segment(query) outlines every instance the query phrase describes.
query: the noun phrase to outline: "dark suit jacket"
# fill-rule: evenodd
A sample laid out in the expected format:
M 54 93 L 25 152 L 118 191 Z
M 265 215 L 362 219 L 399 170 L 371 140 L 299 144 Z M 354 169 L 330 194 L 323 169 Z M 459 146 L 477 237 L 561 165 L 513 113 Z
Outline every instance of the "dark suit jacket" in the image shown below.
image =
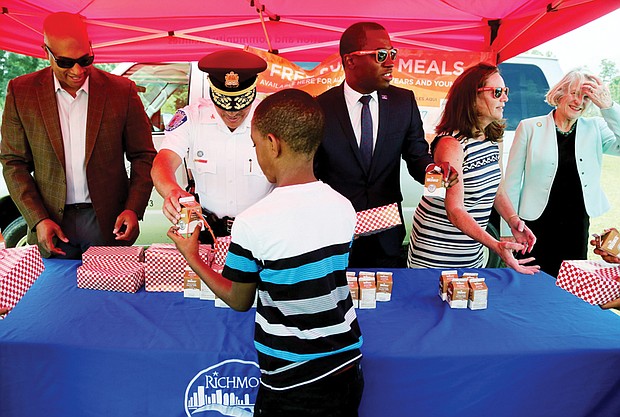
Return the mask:
M 424 134 L 421 117 L 412 91 L 392 86 L 387 89 L 378 91 L 379 107 L 379 121 L 377 139 L 369 172 L 365 171 L 344 98 L 344 84 L 322 93 L 317 99 L 324 111 L 326 118 L 325 136 L 315 156 L 315 175 L 350 200 L 356 211 L 372 208 L 396 202 L 400 205 L 402 198 L 400 183 L 400 159 L 405 159 L 410 174 L 419 182 L 423 183 L 426 165 L 433 162 Z M 387 253 L 397 253 L 404 237 L 404 226 L 388 233 L 382 233 L 381 242 Z
M 117 216 L 125 209 L 133 210 L 141 219 L 152 190 L 150 171 L 153 159 L 156 153 L 152 142 L 149 122 L 137 93 L 136 85 L 130 80 L 92 68 L 90 78 L 86 132 L 86 172 L 89 191 L 102 233 L 110 245 L 116 244 L 112 231 Z M 9 82 L 1 129 L 2 137 L 0 159 L 3 165 L 3 174 L 11 196 L 29 226 L 28 243 L 36 243 L 35 225 L 48 217 L 61 225 L 66 197 L 65 156 L 51 68 L 16 78 Z M 129 178 L 124 164 L 124 155 L 131 163 L 131 173 Z

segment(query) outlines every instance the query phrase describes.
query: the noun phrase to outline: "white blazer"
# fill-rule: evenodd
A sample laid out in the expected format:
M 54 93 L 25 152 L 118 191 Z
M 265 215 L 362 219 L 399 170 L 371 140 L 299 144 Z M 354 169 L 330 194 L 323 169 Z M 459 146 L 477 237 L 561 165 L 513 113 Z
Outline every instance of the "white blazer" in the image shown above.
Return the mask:
M 550 191 L 557 171 L 558 161 L 557 136 L 552 111 L 548 115 L 522 120 L 518 126 L 510 152 L 505 175 L 505 188 L 520 217 L 525 220 L 534 220 L 540 217 L 548 203 Z M 615 102 L 611 108 L 600 110 L 603 117 L 579 118 L 576 128 L 575 155 L 587 214 L 591 217 L 599 216 L 609 210 L 609 203 L 600 186 L 600 179 L 603 154 L 620 155 L 620 106 Z

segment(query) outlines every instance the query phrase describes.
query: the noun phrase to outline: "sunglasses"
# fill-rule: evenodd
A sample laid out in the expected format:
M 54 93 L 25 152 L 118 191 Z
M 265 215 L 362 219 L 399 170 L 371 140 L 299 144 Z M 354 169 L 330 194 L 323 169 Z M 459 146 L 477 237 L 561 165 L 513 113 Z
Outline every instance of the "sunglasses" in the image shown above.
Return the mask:
M 52 57 L 56 63 L 60 68 L 67 69 L 73 68 L 76 63 L 82 67 L 88 67 L 93 63 L 94 59 L 94 55 L 92 52 L 92 45 L 90 51 L 91 53 L 83 56 L 79 58 L 75 59 L 63 57 L 56 57 L 49 47 L 45 43 L 43 46 L 48 52 Z
M 376 61 L 379 63 L 382 63 L 386 61 L 389 54 L 391 60 L 395 60 L 398 50 L 394 48 L 391 49 L 364 50 L 352 52 L 351 51 L 350 55 L 370 55 L 375 54 Z
M 502 95 L 504 92 L 508 98 L 509 92 L 509 87 L 481 87 L 483 88 L 478 88 L 477 92 L 488 91 L 492 91 L 493 93 L 494 98 L 499 99 Z

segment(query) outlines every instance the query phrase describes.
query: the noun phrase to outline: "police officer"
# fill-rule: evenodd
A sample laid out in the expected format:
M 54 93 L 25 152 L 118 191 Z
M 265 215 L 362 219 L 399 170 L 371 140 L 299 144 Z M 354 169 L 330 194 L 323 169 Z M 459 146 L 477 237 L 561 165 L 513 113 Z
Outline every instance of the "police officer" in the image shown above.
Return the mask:
M 188 171 L 195 181 L 195 187 L 207 221 L 217 236 L 225 236 L 229 234 L 234 217 L 269 193 L 273 187 L 265 177 L 258 163 L 251 136 L 250 122 L 255 108 L 259 100 L 255 100 L 257 75 L 268 67 L 263 59 L 253 54 L 238 50 L 225 50 L 210 54 L 201 59 L 198 65 L 201 70 L 209 74 L 210 99 L 204 99 L 178 110 L 166 128 L 164 142 L 154 161 L 151 173 L 155 187 L 164 200 L 163 213 L 175 225 L 180 217 L 179 198 L 191 195 L 177 184 L 175 172 L 185 159 Z M 209 233 L 202 233 L 201 242 L 210 243 Z

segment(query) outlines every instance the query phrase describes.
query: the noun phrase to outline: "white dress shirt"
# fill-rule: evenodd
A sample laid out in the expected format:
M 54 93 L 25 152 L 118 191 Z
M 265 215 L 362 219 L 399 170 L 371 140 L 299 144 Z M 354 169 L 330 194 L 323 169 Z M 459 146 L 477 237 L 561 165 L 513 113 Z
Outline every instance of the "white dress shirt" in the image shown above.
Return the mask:
M 202 207 L 213 212 L 219 217 L 229 216 L 234 217 L 267 195 L 274 187 L 264 175 L 258 163 L 255 148 L 250 136 L 251 130 L 250 124 L 254 110 L 260 100 L 256 100 L 243 123 L 232 132 L 218 114 L 211 100 L 201 99 L 195 103 L 179 110 L 167 127 L 161 149 L 173 150 L 181 159 L 186 158 L 188 168 L 192 171 L 196 188 Z
M 362 96 L 367 94 L 362 94 L 352 89 L 345 81 L 344 86 L 344 95 L 350 118 L 357 142 L 359 147 L 361 136 L 361 113 L 363 105 L 359 100 Z M 376 141 L 378 129 L 379 112 L 378 99 L 378 94 L 376 90 L 370 94 L 371 98 L 369 102 L 369 106 L 373 123 L 372 125 L 373 129 L 373 153 L 376 146 Z
M 75 98 L 61 87 L 60 83 L 54 74 L 54 82 L 59 116 L 64 148 L 67 187 L 66 194 L 66 204 L 91 202 L 86 175 L 86 129 L 88 106 L 89 77 L 77 92 Z

